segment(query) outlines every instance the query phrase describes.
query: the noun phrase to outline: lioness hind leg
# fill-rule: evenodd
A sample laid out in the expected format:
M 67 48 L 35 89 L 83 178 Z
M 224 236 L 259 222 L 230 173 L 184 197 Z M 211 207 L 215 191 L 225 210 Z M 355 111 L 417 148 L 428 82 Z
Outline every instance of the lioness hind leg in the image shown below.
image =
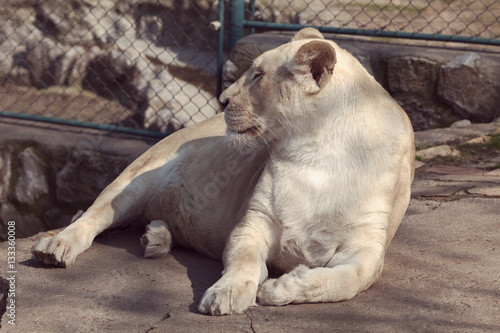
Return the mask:
M 31 250 L 32 256 L 48 265 L 54 265 L 62 267 L 67 267 L 73 263 L 78 255 L 87 249 L 91 245 L 93 240 L 99 229 L 94 218 L 90 215 L 82 217 L 70 225 L 60 232 L 48 232 L 46 237 L 42 238 Z
M 31 252 L 34 257 L 48 265 L 53 265 L 63 267 L 67 267 L 75 261 L 77 254 L 71 245 L 63 239 L 59 239 L 56 234 L 56 236 L 46 237 L 41 240 L 32 248 Z
M 72 247 L 63 240 L 55 237 L 66 228 L 61 228 L 59 229 L 51 230 L 44 233 L 41 239 L 31 250 L 33 256 L 46 264 L 66 267 L 74 261 L 77 255 Z M 84 213 L 80 210 L 73 218 L 71 222 L 73 222 Z
M 172 237 L 167 225 L 164 221 L 160 220 L 154 220 L 146 227 L 146 231 L 140 238 L 142 246 L 144 250 L 144 258 L 160 258 L 165 256 L 169 253 L 172 246 Z

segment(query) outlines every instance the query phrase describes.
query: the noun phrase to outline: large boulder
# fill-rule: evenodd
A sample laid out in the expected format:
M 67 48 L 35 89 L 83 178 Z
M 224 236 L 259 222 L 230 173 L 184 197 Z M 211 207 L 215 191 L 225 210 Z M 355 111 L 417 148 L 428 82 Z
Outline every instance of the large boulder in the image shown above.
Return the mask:
M 25 86 L 30 85 L 30 74 L 29 65 L 25 59 L 26 43 L 33 39 L 41 38 L 41 34 L 34 26 L 18 23 L 8 20 L 4 20 L 0 25 L 0 78 L 8 79 L 12 83 Z
M 49 187 L 49 168 L 45 161 L 39 156 L 34 147 L 28 147 L 18 154 L 17 158 L 19 165 L 17 182 L 14 189 L 14 199 L 22 205 L 42 205 L 43 203 L 48 201 Z
M 11 183 L 12 171 L 12 162 L 13 158 L 12 153 L 13 155 L 12 147 L 7 145 L 5 146 L 0 146 L 0 204 L 3 203 L 8 202 Z
M 430 97 L 433 93 L 437 82 L 438 66 L 437 62 L 420 57 L 415 57 L 410 56 L 406 57 L 396 57 L 387 59 L 387 78 L 389 90 L 394 93 L 409 93 L 417 95 L 420 97 Z
M 439 74 L 438 96 L 454 110 L 461 117 L 477 122 L 490 122 L 500 115 L 500 109 L 498 106 L 498 100 L 500 100 L 500 78 L 497 76 L 500 71 L 500 64 L 491 62 L 487 60 L 475 53 L 466 53 L 454 59 L 441 67 Z
M 436 92 L 438 81 L 439 64 L 435 61 L 423 57 L 409 56 L 393 57 L 386 59 L 387 77 L 387 89 L 407 113 L 415 129 L 423 130 L 431 128 L 442 127 L 454 121 L 460 119 L 447 108 L 440 103 L 436 96 Z
M 73 207 L 85 208 L 94 201 L 98 194 L 118 176 L 123 171 L 130 161 L 124 157 L 112 156 L 97 151 L 89 150 L 78 150 L 72 157 L 56 175 L 56 193 L 57 201 L 62 205 L 69 205 Z
M 45 230 L 46 227 L 42 217 L 43 212 L 50 206 L 50 181 L 49 168 L 46 162 L 40 156 L 40 152 L 35 148 L 31 146 L 23 148 L 17 144 L 12 145 L 6 144 L 0 150 L 0 174 L 2 178 L 0 185 L 0 239 L 4 239 L 9 221 L 16 221 L 16 237 L 26 237 L 32 235 L 40 230 Z M 17 155 L 13 152 L 21 150 Z

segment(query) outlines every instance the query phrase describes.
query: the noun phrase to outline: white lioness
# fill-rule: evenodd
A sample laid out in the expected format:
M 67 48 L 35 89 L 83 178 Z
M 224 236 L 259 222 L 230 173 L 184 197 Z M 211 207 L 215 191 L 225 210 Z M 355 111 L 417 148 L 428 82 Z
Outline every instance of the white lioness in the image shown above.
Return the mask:
M 204 294 L 199 305 L 200 312 L 217 315 L 240 313 L 256 303 L 276 305 L 309 302 L 332 302 L 350 299 L 374 283 L 381 274 L 385 250 L 393 237 L 407 208 L 413 175 L 414 145 L 411 125 L 404 111 L 349 53 L 327 40 L 316 30 L 310 28 L 299 31 L 291 42 L 259 56 L 248 71 L 221 95 L 220 101 L 227 104 L 225 113 L 169 136 L 142 155 L 102 192 L 93 205 L 77 220 L 57 235 L 43 239 L 31 250 L 34 256 L 47 264 L 66 266 L 72 264 L 77 256 L 91 246 L 94 237 L 105 229 L 128 220 L 139 221 L 142 215 L 151 222 L 141 240 L 147 257 L 159 257 L 168 253 L 173 245 L 191 247 L 208 256 L 223 259 L 225 269 L 221 278 Z M 276 279 L 268 278 L 268 268 L 283 275 Z

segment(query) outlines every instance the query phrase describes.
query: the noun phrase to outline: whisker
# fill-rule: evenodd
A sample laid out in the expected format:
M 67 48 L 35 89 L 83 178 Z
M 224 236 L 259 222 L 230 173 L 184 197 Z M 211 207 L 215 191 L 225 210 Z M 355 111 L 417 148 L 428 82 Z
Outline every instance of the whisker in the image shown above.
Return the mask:
M 272 128 L 265 119 L 262 119 L 261 121 L 264 125 L 266 129 L 266 131 L 270 133 L 269 137 L 272 143 L 276 145 L 278 143 L 282 143 L 282 141 L 280 138 L 280 136 L 275 133 Z M 269 151 L 270 153 L 271 149 L 268 140 L 262 134 L 261 136 L 265 141 Z
M 254 38 L 252 38 L 252 41 L 255 51 L 254 55 L 253 53 L 254 58 L 256 58 L 262 54 L 260 53 Z

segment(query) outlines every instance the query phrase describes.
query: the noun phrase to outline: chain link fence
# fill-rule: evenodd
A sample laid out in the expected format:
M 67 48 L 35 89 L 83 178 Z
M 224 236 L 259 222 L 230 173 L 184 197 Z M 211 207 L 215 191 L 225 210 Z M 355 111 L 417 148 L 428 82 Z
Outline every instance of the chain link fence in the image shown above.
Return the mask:
M 500 35 L 500 2 L 496 0 L 354 0 L 263 0 L 252 2 L 252 6 L 248 6 L 247 17 L 256 21 L 271 22 L 351 29 L 379 31 L 389 31 L 433 35 L 445 35 L 471 37 L 485 39 L 498 39 Z
M 220 20 L 217 0 L 0 0 L 0 116 L 18 116 L 88 126 L 105 125 L 112 129 L 128 129 L 164 135 L 207 118 L 221 111 L 216 98 L 218 63 L 217 32 L 209 29 L 210 22 Z M 263 22 L 332 27 L 365 31 L 393 31 L 413 33 L 456 35 L 487 39 L 497 39 L 500 34 L 500 2 L 493 0 L 373 0 L 369 1 L 355 0 L 254 0 L 244 2 L 245 18 Z M 232 21 L 222 25 L 231 28 Z
M 213 0 L 186 1 L 168 0 L 104 0 L 30 0 L 3 0 L 0 9 L 0 73 L 2 80 L 0 87 L 0 109 L 4 115 L 29 115 L 29 119 L 54 120 L 64 119 L 67 123 L 85 125 L 100 124 L 111 125 L 106 128 L 130 128 L 155 132 L 168 133 L 210 117 L 221 110 L 215 96 L 216 88 L 217 32 L 208 29 L 210 21 L 218 20 L 217 2 Z

